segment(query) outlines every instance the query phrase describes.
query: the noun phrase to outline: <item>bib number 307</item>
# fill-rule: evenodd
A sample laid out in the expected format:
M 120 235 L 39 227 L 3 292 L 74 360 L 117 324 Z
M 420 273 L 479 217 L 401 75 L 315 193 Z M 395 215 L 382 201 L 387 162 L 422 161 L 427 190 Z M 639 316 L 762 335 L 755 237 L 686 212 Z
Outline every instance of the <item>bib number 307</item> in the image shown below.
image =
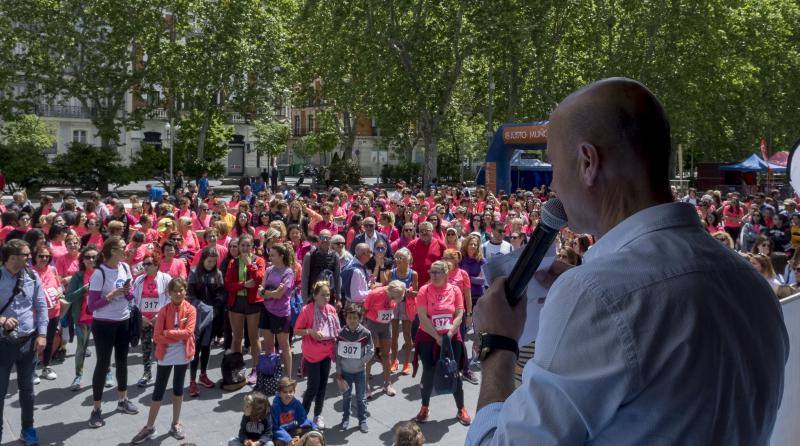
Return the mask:
M 338 353 L 340 357 L 347 359 L 361 359 L 361 344 L 358 342 L 346 342 L 340 341 L 338 344 Z

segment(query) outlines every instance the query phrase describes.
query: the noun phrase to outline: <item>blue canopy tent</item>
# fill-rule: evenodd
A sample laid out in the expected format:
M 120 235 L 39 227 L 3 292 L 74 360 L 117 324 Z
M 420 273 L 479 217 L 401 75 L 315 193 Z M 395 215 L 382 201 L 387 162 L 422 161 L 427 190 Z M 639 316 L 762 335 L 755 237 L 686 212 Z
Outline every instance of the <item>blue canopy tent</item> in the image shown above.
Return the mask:
M 786 167 L 775 164 L 768 163 L 755 154 L 753 154 L 749 157 L 741 162 L 722 166 L 719 167 L 719 170 L 726 171 L 749 172 L 766 172 L 769 170 L 774 173 L 786 173 Z

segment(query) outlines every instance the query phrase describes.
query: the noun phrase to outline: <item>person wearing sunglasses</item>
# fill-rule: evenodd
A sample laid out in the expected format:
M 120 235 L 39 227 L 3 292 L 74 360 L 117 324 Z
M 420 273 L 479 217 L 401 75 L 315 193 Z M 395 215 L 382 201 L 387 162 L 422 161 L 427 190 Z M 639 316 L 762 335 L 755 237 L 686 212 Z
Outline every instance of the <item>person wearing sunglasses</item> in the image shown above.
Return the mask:
M 168 286 L 171 276 L 165 272 L 159 270 L 161 259 L 160 253 L 155 250 L 147 250 L 143 255 L 141 262 L 141 267 L 143 274 L 137 277 L 133 284 L 134 305 L 138 307 L 142 315 L 142 327 L 140 337 L 142 348 L 143 375 L 137 383 L 137 387 L 146 387 L 152 380 L 153 327 L 159 310 L 169 301 Z
M 21 426 L 20 439 L 27 445 L 38 445 L 38 437 L 34 426 L 34 399 L 33 382 L 35 357 L 45 349 L 48 324 L 47 302 L 42 285 L 35 274 L 26 269 L 31 253 L 30 247 L 24 241 L 15 239 L 7 242 L 0 250 L 0 259 L 4 263 L 0 270 L 0 395 L 4 396 L 0 404 L 0 418 L 7 394 L 12 367 L 16 369 L 16 381 L 21 417 Z M 2 435 L 2 426 L 0 426 L 0 438 Z
M 62 284 L 58 274 L 54 266 L 52 266 L 52 258 L 51 251 L 48 247 L 44 246 L 33 251 L 33 270 L 38 274 L 44 291 L 47 304 L 48 316 L 48 323 L 46 335 L 46 345 L 41 359 L 42 369 L 40 377 L 49 380 L 55 380 L 58 376 L 50 366 L 52 358 L 55 336 L 59 328 L 58 324 L 61 308 L 61 302 L 64 296 Z
M 392 253 L 389 239 L 382 233 L 376 230 L 376 220 L 372 217 L 368 217 L 363 220 L 362 226 L 364 230 L 364 232 L 354 238 L 353 242 L 350 249 L 351 254 L 355 254 L 355 246 L 361 243 L 367 244 L 370 250 L 374 252 L 376 243 L 379 240 L 383 241 L 387 249 L 386 256 L 391 257 Z M 373 263 L 367 266 L 373 268 Z
M 88 343 L 91 332 L 92 316 L 87 307 L 89 282 L 95 268 L 95 262 L 99 253 L 98 249 L 93 245 L 89 245 L 80 251 L 78 259 L 78 271 L 72 275 L 65 296 L 65 300 L 70 306 L 70 312 L 75 325 L 76 348 L 75 355 L 75 376 L 69 388 L 73 391 L 78 391 L 82 380 L 84 359 L 89 356 Z

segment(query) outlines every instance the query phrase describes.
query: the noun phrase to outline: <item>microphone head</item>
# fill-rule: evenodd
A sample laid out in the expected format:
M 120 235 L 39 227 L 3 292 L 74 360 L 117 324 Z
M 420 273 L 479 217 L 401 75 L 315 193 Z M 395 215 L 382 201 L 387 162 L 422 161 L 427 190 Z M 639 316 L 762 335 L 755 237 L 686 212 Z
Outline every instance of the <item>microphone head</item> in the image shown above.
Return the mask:
M 562 203 L 558 198 L 552 198 L 545 202 L 541 209 L 540 216 L 541 218 L 540 223 L 554 229 L 562 229 L 567 225 L 568 219 Z

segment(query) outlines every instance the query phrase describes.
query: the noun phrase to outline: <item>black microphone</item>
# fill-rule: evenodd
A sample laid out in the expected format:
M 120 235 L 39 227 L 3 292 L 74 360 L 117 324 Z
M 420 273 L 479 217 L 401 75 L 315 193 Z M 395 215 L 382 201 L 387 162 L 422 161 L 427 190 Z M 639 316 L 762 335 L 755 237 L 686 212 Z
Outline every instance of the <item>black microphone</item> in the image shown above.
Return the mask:
M 560 229 L 567 225 L 567 216 L 560 200 L 554 198 L 547 201 L 542 207 L 540 220 L 523 251 L 517 260 L 505 284 L 506 299 L 513 308 L 523 297 L 528 283 L 538 268 Z

